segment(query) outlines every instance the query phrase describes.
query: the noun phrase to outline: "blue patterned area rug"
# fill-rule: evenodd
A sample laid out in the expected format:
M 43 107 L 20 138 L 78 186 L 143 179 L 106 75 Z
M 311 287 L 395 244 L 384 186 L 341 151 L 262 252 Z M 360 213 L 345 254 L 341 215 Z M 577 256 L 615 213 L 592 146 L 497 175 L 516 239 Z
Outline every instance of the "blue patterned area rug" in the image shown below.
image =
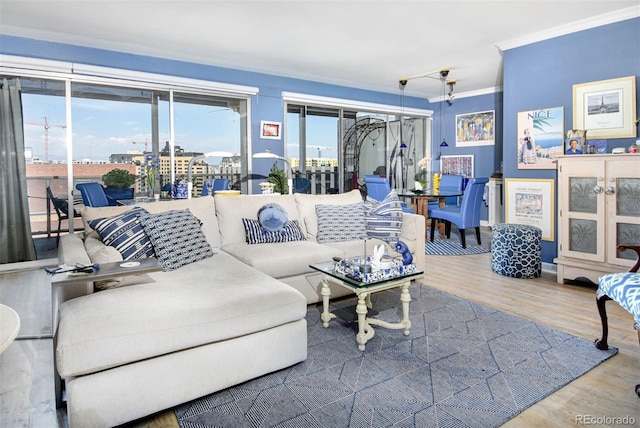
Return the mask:
M 366 345 L 366 351 L 359 352 L 355 339 L 358 323 L 353 321 L 354 299 L 331 305 L 338 317 L 332 320 L 328 329 L 323 328 L 320 318 L 321 307 L 310 307 L 307 315 L 308 331 L 308 358 L 304 362 L 177 407 L 175 411 L 181 427 L 390 427 L 497 427 L 617 353 L 615 348 L 605 351 L 598 350 L 592 342 L 451 295 L 422 285 L 410 287 L 412 299 L 410 310 L 411 336 L 404 336 L 402 331 L 374 327 L 375 335 Z M 372 295 L 376 317 L 393 323 L 400 318 L 399 289 Z
M 467 243 L 466 248 L 463 248 L 460 242 L 454 238 L 450 239 L 441 239 L 436 237 L 433 242 L 430 241 L 425 243 L 425 254 L 430 255 L 463 255 L 489 253 L 490 249 L 479 246 L 470 245 L 467 237 Z

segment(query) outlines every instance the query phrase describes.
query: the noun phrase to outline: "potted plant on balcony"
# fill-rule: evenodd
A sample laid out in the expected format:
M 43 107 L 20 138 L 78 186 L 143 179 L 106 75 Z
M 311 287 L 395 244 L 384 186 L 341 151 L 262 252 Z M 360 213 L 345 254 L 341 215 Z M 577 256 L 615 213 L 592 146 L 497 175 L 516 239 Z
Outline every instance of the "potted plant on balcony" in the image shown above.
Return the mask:
M 273 191 L 277 193 L 284 194 L 288 194 L 289 192 L 288 179 L 285 170 L 278 167 L 276 162 L 274 163 L 268 176 L 266 179 L 267 182 L 274 184 Z
M 130 187 L 137 181 L 137 176 L 126 170 L 115 168 L 102 176 L 102 181 L 105 187 L 105 194 L 113 201 L 121 199 L 133 199 L 134 195 L 134 188 Z

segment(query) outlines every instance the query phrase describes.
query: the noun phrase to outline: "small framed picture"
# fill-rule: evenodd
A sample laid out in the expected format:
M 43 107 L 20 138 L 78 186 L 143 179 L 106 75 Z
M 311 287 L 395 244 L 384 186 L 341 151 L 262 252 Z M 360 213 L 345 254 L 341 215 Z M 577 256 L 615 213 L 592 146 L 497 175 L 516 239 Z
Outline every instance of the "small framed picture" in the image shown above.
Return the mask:
M 566 135 L 564 147 L 564 155 L 579 155 L 587 153 L 585 143 L 586 145 L 586 131 L 573 129 L 566 132 Z
M 584 153 L 583 146 L 582 137 L 567 137 L 565 141 L 564 154 L 567 155 L 578 155 Z
M 261 126 L 261 138 L 266 139 L 281 139 L 281 128 L 282 126 L 280 122 L 265 121 L 261 121 L 260 128 Z

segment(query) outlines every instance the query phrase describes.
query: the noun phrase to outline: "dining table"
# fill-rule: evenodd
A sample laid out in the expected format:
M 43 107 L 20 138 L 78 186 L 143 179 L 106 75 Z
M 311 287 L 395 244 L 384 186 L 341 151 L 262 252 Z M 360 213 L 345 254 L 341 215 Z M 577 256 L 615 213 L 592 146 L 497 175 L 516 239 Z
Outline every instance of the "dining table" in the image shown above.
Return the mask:
M 433 189 L 428 188 L 421 190 L 413 190 L 399 191 L 397 195 L 401 198 L 407 198 L 411 200 L 411 206 L 417 214 L 425 216 L 425 235 L 428 240 L 428 235 L 427 231 L 430 224 L 428 205 L 430 201 L 437 199 L 439 202 L 439 207 L 444 209 L 446 198 L 449 197 L 459 197 L 463 195 L 463 190 L 456 191 Z M 440 233 L 440 238 L 444 238 L 444 226 L 441 222 L 438 226 Z

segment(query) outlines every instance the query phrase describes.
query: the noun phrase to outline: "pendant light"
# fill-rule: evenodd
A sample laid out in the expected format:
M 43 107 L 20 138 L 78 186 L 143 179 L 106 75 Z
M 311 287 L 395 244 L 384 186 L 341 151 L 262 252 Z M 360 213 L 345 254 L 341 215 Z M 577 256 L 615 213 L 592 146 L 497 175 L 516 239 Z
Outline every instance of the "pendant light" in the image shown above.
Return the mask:
M 404 159 L 404 152 L 407 147 L 404 141 L 403 135 L 404 103 L 404 91 L 407 81 L 408 80 L 402 79 L 399 81 L 399 85 L 401 92 L 401 114 L 399 124 L 399 132 L 401 167 L 401 181 L 402 191 L 406 190 L 406 175 Z

